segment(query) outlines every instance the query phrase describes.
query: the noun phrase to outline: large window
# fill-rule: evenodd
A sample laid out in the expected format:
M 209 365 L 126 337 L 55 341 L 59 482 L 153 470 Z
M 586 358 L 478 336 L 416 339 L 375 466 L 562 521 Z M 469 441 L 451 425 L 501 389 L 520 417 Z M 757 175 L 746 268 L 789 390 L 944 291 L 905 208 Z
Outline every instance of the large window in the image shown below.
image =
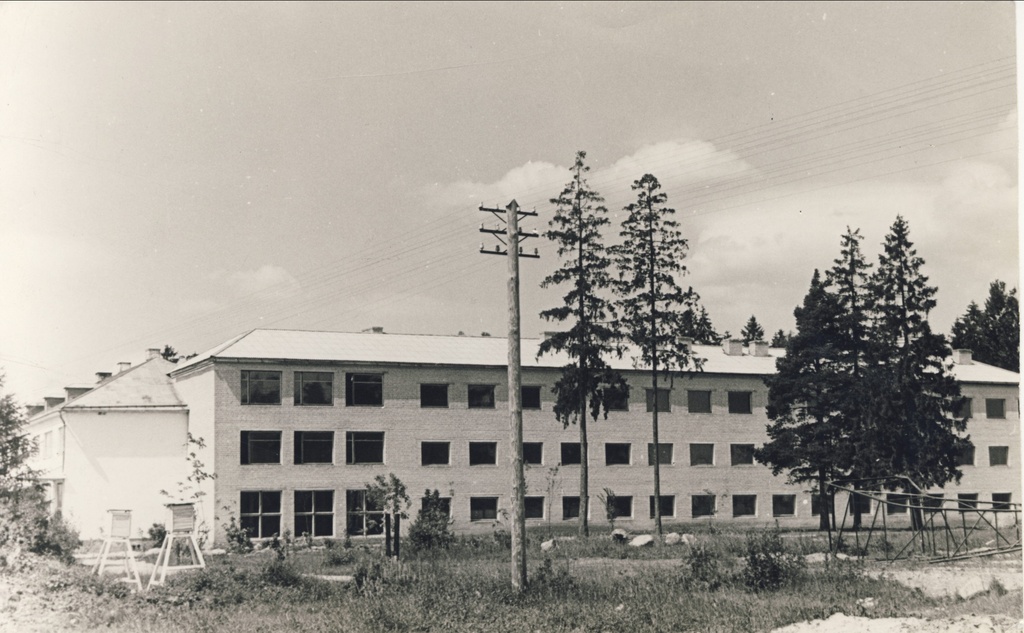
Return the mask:
M 1000 510 L 1008 510 L 1012 501 L 1012 493 L 992 493 L 993 509 Z
M 660 495 L 660 513 L 662 517 L 675 517 L 675 496 L 671 495 Z M 655 502 L 655 498 L 653 495 L 649 497 L 649 504 L 650 518 L 654 519 Z
M 989 446 L 989 460 L 990 466 L 1008 466 L 1008 460 L 1009 446 Z
M 716 509 L 716 500 L 715 495 L 692 495 L 691 500 L 691 514 L 693 518 L 709 516 L 714 516 Z
M 673 452 L 674 445 L 670 443 L 659 443 L 658 448 L 658 461 L 659 465 L 670 465 L 673 463 L 674 451 Z M 655 445 L 652 443 L 648 443 L 648 464 L 653 465 L 655 462 Z
M 446 516 L 451 517 L 451 497 L 438 497 L 436 500 L 439 508 L 443 511 Z M 421 497 L 421 508 L 426 509 L 428 501 L 426 497 Z
M 730 414 L 752 414 L 752 392 L 746 391 L 730 391 L 728 394 L 728 405 Z
M 740 494 L 732 495 L 733 517 L 747 517 L 756 516 L 757 499 L 757 495 Z
M 543 462 L 543 442 L 523 442 L 523 455 L 524 463 L 530 465 L 541 465 Z
M 773 517 L 788 517 L 795 516 L 796 512 L 796 495 L 790 494 L 775 494 L 772 498 L 772 511 Z
M 688 413 L 711 413 L 711 391 L 705 390 L 691 390 L 687 392 L 688 402 Z
M 346 464 L 384 464 L 384 432 L 346 432 Z
M 469 442 L 469 466 L 484 465 L 495 465 L 497 462 L 497 442 Z
M 470 517 L 471 521 L 495 520 L 497 517 L 498 501 L 498 497 L 470 497 Z
M 606 465 L 629 465 L 631 462 L 631 445 L 628 443 L 606 443 L 605 448 L 606 460 L 605 458 Z
M 295 507 L 294 523 L 296 536 L 308 535 L 314 537 L 332 537 L 334 533 L 334 490 L 295 490 Z
M 353 535 L 374 535 L 383 533 L 383 508 L 372 500 L 365 489 L 346 490 L 347 533 Z
M 958 507 L 960 509 L 976 509 L 978 505 L 978 493 L 957 493 Z
M 544 518 L 544 504 L 545 498 L 542 496 L 526 496 L 524 499 L 524 517 L 527 519 L 540 519 Z
M 487 408 L 491 409 L 495 408 L 495 402 L 494 385 L 468 385 L 468 408 Z
M 562 520 L 569 520 L 578 518 L 580 514 L 580 496 L 562 496 Z
M 421 463 L 423 466 L 438 465 L 450 465 L 450 442 L 428 442 L 426 441 L 421 443 Z
M 972 398 L 963 398 L 957 408 L 956 417 L 964 419 L 969 419 L 973 417 L 972 415 L 973 403 Z
M 606 390 L 607 399 L 607 406 L 609 411 L 628 411 L 629 407 L 629 386 L 625 383 L 620 386 L 610 387 Z
M 448 384 L 420 384 L 420 391 L 421 407 L 426 408 L 446 408 L 449 406 L 448 395 Z
M 282 433 L 278 431 L 241 431 L 240 464 L 281 464 L 281 439 Z
M 294 405 L 333 405 L 333 372 L 295 372 L 294 379 Z
M 607 501 L 608 505 L 608 509 L 614 518 L 626 518 L 628 519 L 633 517 L 633 496 L 615 496 Z
M 755 449 L 753 444 L 731 444 L 730 447 L 731 466 L 748 465 L 754 465 L 754 451 Z
M 975 463 L 975 446 L 966 446 L 957 454 L 955 462 L 957 466 L 966 466 L 964 465 L 973 466 Z
M 811 512 L 812 516 L 819 516 L 823 509 L 822 501 L 820 495 L 816 493 L 812 493 L 811 498 Z M 834 497 L 830 499 L 832 507 L 828 509 L 829 515 L 834 515 Z
M 667 389 L 658 389 L 656 398 L 653 389 L 646 389 L 646 406 L 648 412 L 652 412 L 655 407 L 655 399 L 658 412 L 671 412 L 671 391 Z
M 269 538 L 276 534 L 281 534 L 281 491 L 241 491 L 240 496 L 240 520 L 241 528 L 247 531 L 251 538 Z
M 333 463 L 333 457 L 334 435 L 333 431 L 295 431 L 294 436 L 294 464 Z
M 886 493 L 886 506 L 885 510 L 887 515 L 896 515 L 907 514 L 908 507 L 913 500 L 905 494 L 899 493 Z
M 281 404 L 281 371 L 267 371 L 241 370 L 241 404 L 245 405 L 266 404 Z
M 523 386 L 521 389 L 521 405 L 523 409 L 541 409 L 541 386 Z
M 383 374 L 375 373 L 347 373 L 346 378 L 346 406 L 383 406 Z
M 987 418 L 992 419 L 1003 419 L 1006 417 L 1005 406 L 1005 399 L 986 399 L 986 410 Z
M 689 445 L 690 451 L 690 466 L 709 466 L 714 465 L 714 444 L 706 443 L 692 443 Z
M 581 447 L 579 442 L 563 442 L 561 445 L 560 465 L 581 465 Z

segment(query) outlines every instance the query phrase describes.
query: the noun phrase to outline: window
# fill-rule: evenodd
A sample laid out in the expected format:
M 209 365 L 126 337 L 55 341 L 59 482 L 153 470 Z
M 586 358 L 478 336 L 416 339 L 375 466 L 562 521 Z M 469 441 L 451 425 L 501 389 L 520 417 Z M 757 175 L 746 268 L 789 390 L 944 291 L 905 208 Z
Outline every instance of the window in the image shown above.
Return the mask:
M 448 384 L 420 384 L 420 391 L 421 407 L 426 408 L 446 408 L 449 406 L 448 401 Z
M 855 495 L 850 497 L 848 502 L 851 512 L 856 511 L 863 515 L 871 513 L 871 499 L 861 495 Z
M 971 446 L 965 446 L 956 457 L 955 462 L 957 466 L 961 466 L 968 465 L 973 466 L 975 462 L 975 447 Z
M 470 497 L 470 521 L 495 520 L 497 517 L 498 497 Z
M 281 464 L 281 431 L 241 431 L 241 464 Z
M 528 496 L 524 498 L 525 519 L 540 519 L 544 518 L 544 497 L 540 496 Z
M 543 442 L 523 442 L 523 455 L 524 463 L 530 465 L 541 465 L 543 462 Z
M 968 419 L 972 419 L 972 398 L 963 398 L 955 414 L 957 418 Z
M 346 432 L 346 463 L 351 465 L 356 464 L 384 464 L 384 432 Z
M 675 496 L 671 495 L 660 495 L 660 513 L 662 517 L 675 517 Z M 649 502 L 650 518 L 654 519 L 655 499 L 653 495 L 649 497 Z
M 888 493 L 886 496 L 886 514 L 889 515 L 906 514 L 911 500 L 907 495 L 898 493 Z
M 383 509 L 369 497 L 365 489 L 346 490 L 347 533 L 351 535 L 375 535 L 383 533 Z
M 1005 399 L 986 399 L 986 414 L 988 419 L 1005 419 Z
M 811 512 L 812 516 L 819 516 L 821 513 L 823 505 L 819 494 L 813 493 L 811 496 Z M 828 508 L 829 514 L 834 514 L 834 496 L 830 501 L 831 508 Z
M 1012 493 L 992 493 L 993 509 L 1000 510 L 1008 510 L 1010 507 L 1012 497 Z
M 711 391 L 697 391 L 691 390 L 687 392 L 688 398 L 688 409 L 689 413 L 711 413 Z
M 494 408 L 495 404 L 494 385 L 468 385 L 468 408 Z
M 241 404 L 245 405 L 262 404 L 281 404 L 281 371 L 265 371 L 241 370 Z
M 330 490 L 307 491 L 295 490 L 295 512 L 294 531 L 296 536 L 308 535 L 312 537 L 330 537 L 334 535 L 334 492 Z
M 659 465 L 669 465 L 673 463 L 673 444 L 659 443 L 657 456 Z M 648 443 L 648 464 L 653 465 L 655 462 L 655 445 L 652 443 Z
M 294 381 L 294 405 L 333 405 L 333 372 L 295 372 Z
M 713 516 L 715 513 L 716 500 L 714 495 L 692 495 L 691 500 L 691 513 L 693 518 L 709 516 Z
M 451 517 L 451 497 L 438 497 L 437 500 L 438 504 L 440 507 L 448 517 Z M 427 498 L 424 496 L 421 500 L 421 507 L 425 509 L 427 505 Z
M 521 405 L 523 409 L 541 409 L 541 386 L 523 386 L 521 389 Z
M 733 517 L 743 517 L 756 516 L 756 495 L 748 495 L 732 495 L 732 501 Z
M 450 465 L 450 442 L 421 442 L 421 465 L 425 466 L 434 465 Z
M 633 496 L 615 496 L 608 500 L 608 508 L 615 518 L 632 518 L 633 514 Z
M 979 495 L 976 493 L 958 493 L 957 497 L 958 501 L 958 509 L 976 509 Z
M 362 374 L 348 373 L 346 377 L 346 406 L 383 406 L 383 374 Z
M 923 495 L 920 499 L 920 505 L 927 509 L 933 509 L 937 510 L 942 508 L 944 505 L 944 494 L 939 494 L 932 493 Z
M 484 465 L 495 465 L 497 462 L 497 442 L 469 442 L 469 466 Z
M 629 465 L 631 462 L 631 445 L 628 443 L 605 443 L 606 465 Z
M 251 538 L 268 538 L 281 532 L 281 491 L 241 491 L 240 496 L 240 522 L 241 528 L 247 531 Z
M 730 444 L 731 466 L 745 465 L 754 465 L 754 444 Z
M 561 465 L 581 465 L 581 448 L 579 442 L 571 443 L 563 442 L 561 445 Z
M 330 431 L 295 431 L 294 436 L 294 464 L 333 463 L 333 455 L 334 433 Z
M 792 494 L 775 494 L 772 498 L 772 513 L 773 517 L 788 517 L 795 516 L 796 512 L 796 495 Z
M 629 387 L 625 383 L 620 386 L 611 386 L 606 390 L 607 400 L 607 406 L 609 411 L 628 411 L 629 393 Z
M 580 500 L 579 496 L 562 496 L 562 519 L 565 520 L 575 519 L 579 517 L 580 513 Z
M 689 444 L 690 452 L 690 466 L 700 466 L 705 465 L 709 466 L 714 464 L 714 444 L 696 443 Z
M 657 410 L 660 412 L 671 412 L 671 405 L 670 390 L 666 389 L 657 389 Z M 650 412 L 654 411 L 655 401 L 654 391 L 650 389 L 646 389 L 646 399 L 647 411 Z
M 730 391 L 728 394 L 728 405 L 730 414 L 752 414 L 752 392 L 746 391 Z
M 1009 446 L 989 446 L 989 458 L 990 466 L 1008 466 L 1008 456 Z

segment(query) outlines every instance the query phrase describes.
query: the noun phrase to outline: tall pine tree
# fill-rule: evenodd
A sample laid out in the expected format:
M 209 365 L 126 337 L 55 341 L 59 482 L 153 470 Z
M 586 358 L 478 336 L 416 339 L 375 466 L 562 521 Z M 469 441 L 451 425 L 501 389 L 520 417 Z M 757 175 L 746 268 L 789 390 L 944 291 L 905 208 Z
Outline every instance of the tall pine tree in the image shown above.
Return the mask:
M 559 196 L 550 200 L 557 208 L 544 236 L 557 244 L 560 267 L 542 281 L 542 287 L 563 286 L 568 288 L 563 298 L 563 304 L 541 312 L 543 319 L 571 325 L 568 330 L 553 333 L 541 343 L 539 354 L 563 351 L 570 359 L 554 386 L 556 419 L 566 426 L 575 423 L 579 426 L 581 459 L 579 502 L 580 536 L 589 537 L 588 507 L 589 481 L 587 426 L 588 414 L 596 421 L 603 410 L 606 417 L 609 405 L 626 389 L 624 378 L 609 367 L 605 359 L 619 352 L 620 338 L 612 322 L 615 316 L 613 304 L 603 295 L 612 285 L 611 264 L 603 241 L 602 230 L 609 222 L 602 197 L 590 187 L 585 177 L 590 168 L 585 163 L 586 153 L 580 150 L 571 169 L 572 177 Z
M 672 217 L 676 210 L 666 206 L 667 197 L 654 175 L 646 174 L 631 185 L 638 199 L 624 208 L 627 215 L 621 225 L 622 243 L 611 249 L 619 272 L 619 281 L 616 285 L 621 326 L 626 338 L 639 350 L 639 357 L 633 361 L 650 369 L 650 387 L 648 402 L 652 417 L 653 449 L 650 453 L 654 474 L 654 515 L 656 532 L 660 540 L 662 533 L 660 471 L 661 449 L 659 438 L 658 416 L 660 407 L 659 378 L 692 368 L 699 369 L 701 361 L 693 356 L 690 348 L 682 339 L 684 311 L 695 307 L 692 289 L 684 292 L 676 280 L 688 272 L 683 264 L 688 246 Z
M 763 340 L 765 333 L 764 329 L 758 322 L 755 316 L 752 315 L 741 331 L 741 335 L 744 345 L 751 343 L 751 342 Z
M 1005 281 L 994 280 L 990 285 L 989 294 L 983 311 L 974 301 L 970 303 L 965 314 L 957 319 L 952 328 L 952 344 L 955 349 L 971 349 L 976 360 L 1019 373 L 1019 340 L 1020 336 L 1019 313 L 1019 302 L 1016 288 L 1007 292 Z

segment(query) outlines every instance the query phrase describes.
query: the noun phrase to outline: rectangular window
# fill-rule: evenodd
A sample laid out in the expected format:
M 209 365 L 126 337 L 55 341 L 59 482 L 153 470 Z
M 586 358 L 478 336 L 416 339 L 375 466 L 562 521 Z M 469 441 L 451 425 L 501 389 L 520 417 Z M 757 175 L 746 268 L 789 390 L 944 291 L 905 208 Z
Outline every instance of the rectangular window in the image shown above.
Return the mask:
M 370 497 L 365 489 L 346 490 L 346 530 L 348 534 L 364 536 L 382 534 L 384 521 L 383 516 L 383 508 Z
M 486 408 L 491 409 L 495 408 L 495 387 L 492 385 L 468 385 L 468 408 Z
M 671 412 L 671 405 L 670 390 L 666 389 L 657 389 L 657 410 L 660 412 Z M 654 391 L 650 389 L 646 389 L 646 400 L 647 412 L 653 412 L 655 405 L 655 400 Z
M 241 491 L 240 496 L 240 522 L 241 528 L 247 531 L 251 538 L 269 538 L 276 534 L 281 534 L 281 491 Z
M 525 518 L 528 519 L 544 519 L 544 497 L 540 496 L 528 496 L 524 498 Z
M 792 494 L 775 494 L 772 498 L 772 511 L 773 517 L 788 517 L 795 516 L 796 512 L 796 495 Z
M 691 514 L 693 518 L 712 516 L 715 514 L 716 507 L 716 500 L 715 495 L 692 495 L 691 500 Z
M 446 515 L 450 518 L 451 516 L 451 497 L 439 497 L 437 500 L 439 505 Z M 426 508 L 427 500 L 424 496 L 421 500 L 421 508 Z
M 922 496 L 919 501 L 924 508 L 936 509 L 937 510 L 943 508 L 944 504 L 944 494 L 929 493 Z
M 567 520 L 579 518 L 580 512 L 580 500 L 579 496 L 562 496 L 562 519 Z
M 811 512 L 812 516 L 819 516 L 822 510 L 822 505 L 820 495 L 816 493 L 812 493 L 811 498 Z M 834 513 L 834 498 L 831 498 L 831 504 L 833 507 L 829 509 L 830 515 Z
M 988 419 L 1005 419 L 1006 415 L 1005 412 L 1005 399 L 986 399 L 986 414 Z
M 281 464 L 281 441 L 282 431 L 241 431 L 241 464 Z
M 383 374 L 359 373 L 347 373 L 346 378 L 346 406 L 383 406 Z
M 581 445 L 577 442 L 563 442 L 561 445 L 560 465 L 581 465 Z
M 498 502 L 498 497 L 470 497 L 470 521 L 494 520 L 497 518 Z
M 384 464 L 384 432 L 346 432 L 346 463 L 351 465 L 358 464 Z
M 241 370 L 241 404 L 245 405 L 264 404 L 281 404 L 281 371 L 267 371 Z
M 333 457 L 334 435 L 333 431 L 294 431 L 294 464 L 333 463 Z
M 1012 498 L 1012 493 L 992 493 L 993 509 L 1000 510 L 1009 510 Z
M 436 465 L 450 465 L 450 442 L 425 442 L 421 442 L 421 465 L 425 466 Z
M 497 442 L 469 442 L 469 466 L 484 465 L 495 465 L 497 462 Z
M 974 460 L 975 456 L 975 447 L 971 446 L 967 446 L 962 449 L 956 457 L 955 462 L 957 466 L 963 466 L 968 465 L 973 466 L 975 462 Z
M 856 495 L 849 498 L 849 507 L 851 512 L 855 509 L 863 515 L 870 514 L 872 508 L 871 499 L 861 495 Z
M 523 442 L 523 453 L 524 463 L 530 465 L 541 465 L 543 462 L 543 442 Z
M 523 409 L 528 409 L 537 410 L 541 409 L 541 386 L 523 386 L 521 389 L 521 405 Z
M 990 466 L 1008 466 L 1008 456 L 1009 446 L 989 446 L 989 456 Z
M 294 372 L 294 405 L 298 406 L 333 405 L 333 372 Z
M 907 495 L 898 493 L 888 493 L 886 496 L 886 514 L 888 515 L 907 514 L 908 508 L 907 507 L 911 500 Z
M 756 495 L 732 495 L 732 501 L 733 517 L 747 517 L 756 516 Z
M 963 398 L 955 414 L 957 418 L 966 419 L 971 419 L 972 417 L 973 402 L 972 398 Z
M 675 517 L 675 496 L 671 495 L 660 495 L 660 509 L 662 517 Z M 652 494 L 649 498 L 649 504 L 650 518 L 654 519 L 655 499 Z
M 754 452 L 755 448 L 753 444 L 730 444 L 731 466 L 748 465 L 754 465 Z
M 728 394 L 728 405 L 730 414 L 752 414 L 752 392 L 746 391 L 730 391 Z
M 448 384 L 420 384 L 420 393 L 421 407 L 426 408 L 446 408 L 449 406 L 448 397 Z
M 616 496 L 609 500 L 609 509 L 613 514 L 616 519 L 621 518 L 633 518 L 633 496 Z
M 606 465 L 629 465 L 631 462 L 631 444 L 627 443 L 605 443 Z
M 958 507 L 960 509 L 976 509 L 979 495 L 976 493 L 957 493 Z
M 608 411 L 629 411 L 629 388 L 627 384 L 620 386 L 610 387 L 606 390 L 607 400 Z
M 689 445 L 690 453 L 690 466 L 710 466 L 714 464 L 714 444 L 704 443 L 692 443 Z
M 688 413 L 712 413 L 711 402 L 711 391 L 705 390 L 690 390 L 687 392 L 688 400 Z
M 332 537 L 334 533 L 334 492 L 329 490 L 306 491 L 295 490 L 295 528 L 294 532 L 296 536 L 308 535 L 312 537 Z
M 674 451 L 673 452 L 674 445 L 670 443 L 659 443 L 658 448 L 658 461 L 659 465 L 670 465 L 673 463 Z M 648 464 L 653 465 L 655 462 L 655 445 L 652 443 L 648 443 Z

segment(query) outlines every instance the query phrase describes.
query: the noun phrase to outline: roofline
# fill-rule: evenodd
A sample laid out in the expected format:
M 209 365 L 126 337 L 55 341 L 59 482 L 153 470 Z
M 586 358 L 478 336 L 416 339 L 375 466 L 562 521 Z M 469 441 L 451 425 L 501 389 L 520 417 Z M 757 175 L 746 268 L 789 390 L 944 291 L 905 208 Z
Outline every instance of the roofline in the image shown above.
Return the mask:
M 130 411 L 142 409 L 143 410 L 163 410 L 176 411 L 180 410 L 187 411 L 189 406 L 185 404 L 175 405 L 168 405 L 114 405 L 108 406 L 104 405 L 82 406 L 65 408 L 64 411 L 68 411 L 72 412 L 79 411 L 91 411 L 95 410 L 110 411 Z

